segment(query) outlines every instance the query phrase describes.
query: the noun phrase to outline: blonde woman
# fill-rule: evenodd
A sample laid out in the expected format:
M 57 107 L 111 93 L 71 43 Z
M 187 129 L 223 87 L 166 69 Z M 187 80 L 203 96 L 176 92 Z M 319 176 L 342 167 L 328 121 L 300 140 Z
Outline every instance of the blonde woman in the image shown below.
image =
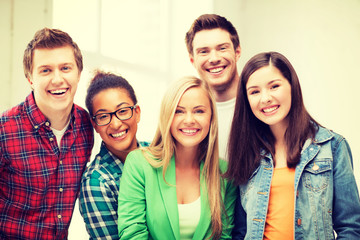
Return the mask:
M 119 219 L 119 239 L 204 239 L 208 238 L 217 239 L 231 239 L 231 232 L 233 225 L 233 214 L 236 195 L 236 188 L 220 175 L 226 171 L 227 166 L 226 162 L 218 159 L 218 136 L 217 115 L 213 98 L 206 82 L 194 77 L 186 77 L 172 84 L 164 96 L 161 107 L 159 125 L 152 143 L 149 147 L 131 152 L 127 157 L 120 186 L 118 215 Z

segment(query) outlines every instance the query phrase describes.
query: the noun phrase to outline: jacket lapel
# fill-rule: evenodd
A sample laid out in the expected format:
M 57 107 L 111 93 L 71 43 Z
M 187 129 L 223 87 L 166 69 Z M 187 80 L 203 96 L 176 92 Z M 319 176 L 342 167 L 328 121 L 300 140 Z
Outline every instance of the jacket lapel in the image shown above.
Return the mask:
M 166 184 L 163 178 L 162 172 L 162 168 L 159 168 L 157 172 L 160 191 L 164 206 L 167 213 L 168 219 L 172 228 L 173 234 L 175 239 L 180 239 L 179 230 L 179 219 L 177 202 L 176 183 L 175 160 L 174 156 L 173 156 L 167 169 L 165 174 Z

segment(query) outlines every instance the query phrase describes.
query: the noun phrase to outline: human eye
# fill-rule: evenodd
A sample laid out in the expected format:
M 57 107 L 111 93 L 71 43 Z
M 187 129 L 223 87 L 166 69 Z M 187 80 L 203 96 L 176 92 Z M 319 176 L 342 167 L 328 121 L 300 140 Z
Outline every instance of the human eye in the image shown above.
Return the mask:
M 175 112 L 175 114 L 180 114 L 185 112 L 181 109 L 176 109 Z
M 206 49 L 199 49 L 198 52 L 198 54 L 203 55 L 204 55 L 209 51 Z
M 271 87 L 271 89 L 275 89 L 281 86 L 279 85 L 281 84 L 273 84 Z
M 226 44 L 222 45 L 220 45 L 218 49 L 221 51 L 225 51 L 230 47 Z
M 61 67 L 61 71 L 65 72 L 69 72 L 73 69 L 72 64 L 67 64 L 62 66 Z
M 96 115 L 96 119 L 101 120 L 107 119 L 109 116 L 109 114 L 98 114 L 100 115 Z
M 124 108 L 120 108 L 119 110 L 117 110 L 116 114 L 117 112 L 117 115 L 123 116 L 128 114 L 130 112 L 130 108 L 128 107 Z
M 40 74 L 44 74 L 44 75 L 50 72 L 51 70 L 48 68 L 44 68 L 40 69 Z
M 95 116 L 95 121 L 99 124 L 104 124 L 104 123 L 106 124 L 110 117 L 110 114 L 106 113 L 102 113 L 104 114 L 99 114 Z
M 203 109 L 196 109 L 195 108 L 194 113 L 200 114 L 205 113 L 205 110 Z
M 250 95 L 255 95 L 259 93 L 261 91 L 257 90 L 251 90 L 247 93 Z

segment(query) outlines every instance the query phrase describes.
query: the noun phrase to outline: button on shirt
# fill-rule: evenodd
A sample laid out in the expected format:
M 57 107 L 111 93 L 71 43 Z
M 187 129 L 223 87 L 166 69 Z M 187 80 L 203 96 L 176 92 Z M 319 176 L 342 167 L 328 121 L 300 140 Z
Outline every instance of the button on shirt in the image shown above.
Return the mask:
M 3 113 L 0 118 L 0 239 L 66 239 L 75 201 L 77 197 L 82 174 L 89 159 L 93 143 L 93 130 L 87 112 L 76 105 L 72 107 L 70 123 L 62 139 L 60 148 L 57 144 L 56 138 L 50 128 L 50 123 L 41 112 L 36 105 L 32 94 L 30 94 L 23 103 Z

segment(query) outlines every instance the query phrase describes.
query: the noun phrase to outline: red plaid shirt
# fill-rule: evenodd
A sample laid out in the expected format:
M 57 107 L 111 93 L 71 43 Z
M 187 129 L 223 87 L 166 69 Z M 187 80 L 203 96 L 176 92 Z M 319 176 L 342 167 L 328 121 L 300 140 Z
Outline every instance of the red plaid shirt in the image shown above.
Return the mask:
M 31 93 L 24 102 L 2 114 L 0 118 L 0 239 L 67 239 L 68 229 L 72 215 L 75 202 L 78 195 L 80 182 L 82 174 L 90 157 L 93 141 L 93 130 L 88 115 L 85 110 L 74 104 L 71 115 L 70 123 L 61 141 L 61 145 L 59 149 L 55 136 L 49 127 L 50 123 L 41 112 L 36 105 Z

